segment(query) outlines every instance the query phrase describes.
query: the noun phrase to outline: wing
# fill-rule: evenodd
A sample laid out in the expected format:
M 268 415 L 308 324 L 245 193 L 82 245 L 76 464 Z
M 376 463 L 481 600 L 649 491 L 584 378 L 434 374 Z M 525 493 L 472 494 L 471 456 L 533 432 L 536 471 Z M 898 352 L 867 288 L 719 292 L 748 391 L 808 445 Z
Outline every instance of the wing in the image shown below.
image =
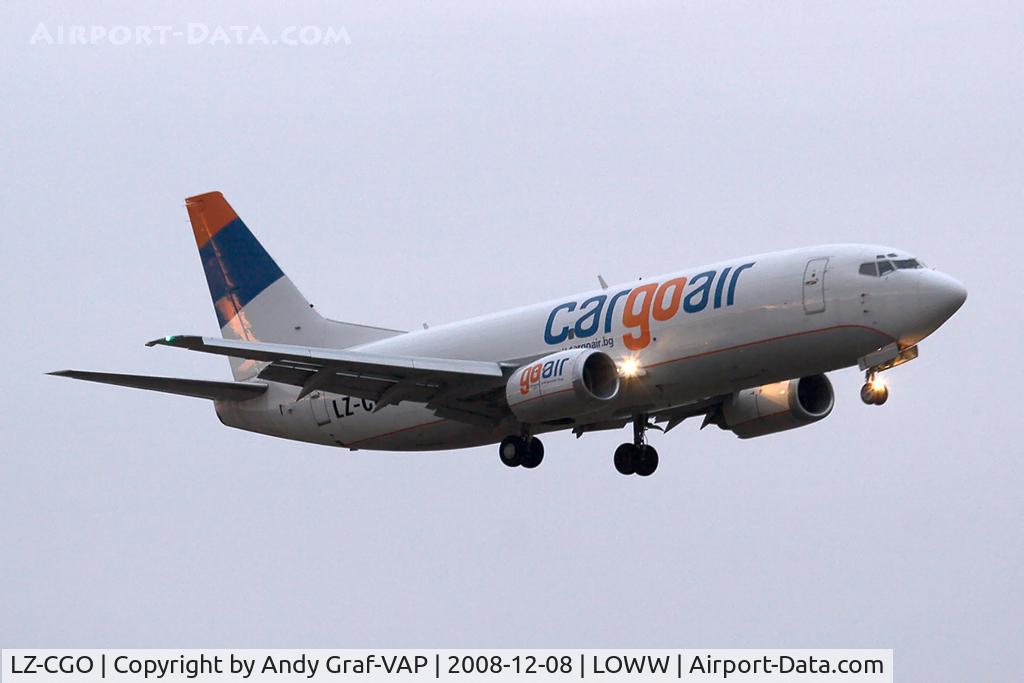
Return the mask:
M 484 424 L 494 424 L 508 413 L 503 390 L 512 368 L 493 362 L 376 354 L 354 351 L 195 336 L 170 336 L 148 342 L 147 346 L 162 345 L 266 363 L 257 376 L 262 379 L 301 387 L 298 399 L 318 390 L 376 401 L 375 410 L 404 401 L 424 403 L 440 417 Z
M 266 391 L 267 385 L 263 383 L 238 383 L 126 374 L 93 372 L 72 370 L 65 370 L 47 373 L 51 375 L 89 381 L 213 400 L 228 400 L 239 401 L 255 398 Z
M 637 417 L 642 416 L 646 418 L 647 427 L 667 433 L 688 418 L 698 416 L 705 416 L 701 428 L 714 423 L 724 401 L 728 399 L 730 395 L 719 395 L 699 399 L 667 408 L 648 408 L 637 413 L 629 412 L 618 413 L 609 419 L 579 425 L 572 430 L 577 438 L 590 431 L 617 430 L 633 422 Z M 664 426 L 657 424 L 664 422 Z

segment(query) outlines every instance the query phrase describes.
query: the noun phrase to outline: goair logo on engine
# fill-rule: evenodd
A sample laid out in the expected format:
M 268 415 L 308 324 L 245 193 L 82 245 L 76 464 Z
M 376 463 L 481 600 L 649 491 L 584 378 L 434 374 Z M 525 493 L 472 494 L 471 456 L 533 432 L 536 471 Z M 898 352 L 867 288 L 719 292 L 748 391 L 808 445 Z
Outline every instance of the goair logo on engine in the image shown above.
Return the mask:
M 553 377 L 559 377 L 563 374 L 564 366 L 570 359 L 568 357 L 556 360 L 551 360 L 544 362 L 539 362 L 521 369 L 520 380 L 520 393 L 526 395 L 530 392 L 530 388 L 540 383 L 541 379 L 549 379 Z
M 733 305 L 740 273 L 756 265 L 752 262 L 738 266 L 702 272 L 689 279 L 685 276 L 642 285 L 610 295 L 600 294 L 579 303 L 572 301 L 560 304 L 550 311 L 544 333 L 544 341 L 550 345 L 562 344 L 570 339 L 587 339 L 602 330 L 605 335 L 611 334 L 618 304 L 625 297 L 625 301 L 621 308 L 621 323 L 627 329 L 621 339 L 629 350 L 642 350 L 651 343 L 651 321 L 665 322 L 676 316 L 681 308 L 684 313 L 697 313 L 712 305 L 714 309 Z

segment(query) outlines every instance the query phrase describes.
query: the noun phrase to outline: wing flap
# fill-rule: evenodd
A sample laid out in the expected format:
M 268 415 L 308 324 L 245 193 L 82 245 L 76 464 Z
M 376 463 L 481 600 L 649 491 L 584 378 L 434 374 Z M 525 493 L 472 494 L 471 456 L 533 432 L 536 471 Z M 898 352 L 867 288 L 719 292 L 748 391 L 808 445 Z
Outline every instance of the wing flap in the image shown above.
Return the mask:
M 477 421 L 485 419 L 495 423 L 509 411 L 502 402 L 504 385 L 511 368 L 496 362 L 410 356 L 385 355 L 344 349 L 333 349 L 196 336 L 174 335 L 148 342 L 147 346 L 160 345 L 251 360 L 264 363 L 258 375 L 260 379 L 301 387 L 299 398 L 317 391 L 346 395 L 377 401 L 377 409 L 404 401 L 423 403 L 436 412 L 442 410 Z
M 616 414 L 610 418 L 595 422 L 578 425 L 572 430 L 578 438 L 587 432 L 620 429 L 641 416 L 646 418 L 647 426 L 664 432 L 668 432 L 690 417 L 713 414 L 719 407 L 723 401 L 728 399 L 728 394 L 703 398 L 667 408 L 652 408 L 635 413 L 631 411 L 624 411 Z M 664 423 L 666 426 L 659 426 L 658 423 Z
M 213 400 L 243 401 L 257 397 L 267 391 L 267 385 L 263 383 L 238 383 L 154 376 L 69 370 L 49 372 L 50 375 L 153 391 Z
M 322 366 L 329 365 L 340 370 L 349 370 L 365 374 L 381 373 L 387 377 L 417 373 L 463 376 L 470 375 L 503 379 L 504 374 L 500 364 L 492 362 L 410 356 L 392 356 L 344 350 L 184 335 L 173 335 L 147 342 L 147 346 L 162 345 L 214 354 L 268 362 L 280 362 L 285 361 L 297 364 Z

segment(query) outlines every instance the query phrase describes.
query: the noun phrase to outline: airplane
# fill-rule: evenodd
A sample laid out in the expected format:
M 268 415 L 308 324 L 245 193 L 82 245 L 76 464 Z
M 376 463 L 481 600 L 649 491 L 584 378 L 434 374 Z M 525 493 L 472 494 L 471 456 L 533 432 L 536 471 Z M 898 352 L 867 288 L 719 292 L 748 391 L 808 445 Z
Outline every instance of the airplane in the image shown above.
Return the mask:
M 632 426 L 632 439 L 616 448 L 611 461 L 620 474 L 647 477 L 657 469 L 660 457 L 646 437 L 651 429 L 667 433 L 689 418 L 702 417 L 701 429 L 711 424 L 746 439 L 814 424 L 831 414 L 835 396 L 826 372 L 857 365 L 865 374 L 861 401 L 880 407 L 890 394 L 880 374 L 918 357 L 918 344 L 951 317 L 967 299 L 965 286 L 900 249 L 862 244 L 831 244 L 743 257 L 608 287 L 600 275 L 598 289 L 462 321 L 405 331 L 332 320 L 318 314 L 218 191 L 185 199 L 221 333 L 220 337 L 172 334 L 147 343 L 228 357 L 234 382 L 66 370 L 53 375 L 212 400 L 217 417 L 227 426 L 292 440 L 357 450 L 428 451 L 498 444 L 499 460 L 506 466 L 533 469 L 545 458 L 540 434 L 569 429 L 577 436 Z

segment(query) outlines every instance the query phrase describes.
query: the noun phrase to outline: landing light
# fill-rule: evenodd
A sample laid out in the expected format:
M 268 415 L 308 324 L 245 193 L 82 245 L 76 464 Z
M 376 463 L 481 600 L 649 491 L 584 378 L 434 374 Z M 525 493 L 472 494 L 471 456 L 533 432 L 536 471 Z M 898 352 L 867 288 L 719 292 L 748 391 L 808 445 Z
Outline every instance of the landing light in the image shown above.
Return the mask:
M 876 392 L 879 392 L 886 388 L 886 382 L 878 376 L 875 376 L 870 382 L 871 389 Z
M 639 374 L 640 368 L 640 363 L 636 358 L 627 358 L 622 361 L 620 367 L 620 372 L 624 377 L 631 378 L 635 377 Z

